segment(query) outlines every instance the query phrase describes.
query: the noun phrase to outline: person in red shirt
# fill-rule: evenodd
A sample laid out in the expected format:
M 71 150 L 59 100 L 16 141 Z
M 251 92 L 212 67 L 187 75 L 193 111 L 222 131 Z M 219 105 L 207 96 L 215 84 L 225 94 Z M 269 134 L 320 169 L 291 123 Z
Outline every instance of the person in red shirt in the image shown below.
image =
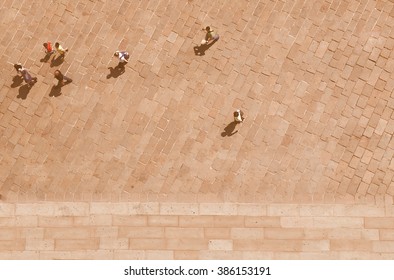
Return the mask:
M 45 48 L 47 54 L 53 54 L 55 50 L 53 49 L 50 41 L 49 41 L 45 43 L 43 43 L 44 48 Z

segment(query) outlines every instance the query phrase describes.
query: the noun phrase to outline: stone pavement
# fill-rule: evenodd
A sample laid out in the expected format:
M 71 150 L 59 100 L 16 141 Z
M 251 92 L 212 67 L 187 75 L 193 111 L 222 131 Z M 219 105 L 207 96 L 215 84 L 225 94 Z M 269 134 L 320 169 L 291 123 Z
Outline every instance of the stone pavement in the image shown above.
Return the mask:
M 142 203 L 124 202 L 119 203 L 97 202 L 47 202 L 43 203 L 2 204 L 0 210 L 0 259 L 390 259 L 394 259 L 394 206 L 313 204 L 283 204 L 201 203 Z
M 208 1 L 153 0 L 149 1 L 16 1 L 0 0 L 0 198 L 3 203 L 19 205 L 40 201 L 85 203 L 98 202 L 128 202 L 165 203 L 186 203 L 236 203 L 339 205 L 367 204 L 385 208 L 393 204 L 394 186 L 394 141 L 391 137 L 394 131 L 394 52 L 394 4 L 391 0 L 308 1 L 243 0 L 239 1 L 212 0 Z M 47 40 L 60 42 L 70 49 L 63 64 L 40 61 L 45 57 L 41 44 Z M 211 25 L 220 35 L 220 40 L 201 55 L 195 55 L 194 48 L 205 35 L 201 28 Z M 12 64 L 20 61 L 39 81 L 31 90 L 17 82 Z M 118 64 L 112 53 L 117 49 L 130 51 L 131 57 L 124 73 L 115 73 L 108 68 Z M 53 72 L 57 68 L 75 81 L 59 90 L 54 87 Z M 233 110 L 240 108 L 247 114 L 245 122 L 235 127 L 231 124 Z

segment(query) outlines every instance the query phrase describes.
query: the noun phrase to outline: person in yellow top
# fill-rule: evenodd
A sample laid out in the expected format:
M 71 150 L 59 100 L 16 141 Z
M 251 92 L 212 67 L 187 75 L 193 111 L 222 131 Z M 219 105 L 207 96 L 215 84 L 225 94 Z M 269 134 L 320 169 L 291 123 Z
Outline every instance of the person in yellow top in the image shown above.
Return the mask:
M 60 56 L 60 57 L 64 58 L 66 52 L 68 52 L 68 49 L 64 49 L 60 44 L 61 43 L 56 42 L 55 44 L 55 48 L 59 54 Z
M 205 40 L 205 44 L 208 45 L 215 42 L 219 39 L 219 35 L 213 30 L 208 26 L 205 29 L 206 33 Z

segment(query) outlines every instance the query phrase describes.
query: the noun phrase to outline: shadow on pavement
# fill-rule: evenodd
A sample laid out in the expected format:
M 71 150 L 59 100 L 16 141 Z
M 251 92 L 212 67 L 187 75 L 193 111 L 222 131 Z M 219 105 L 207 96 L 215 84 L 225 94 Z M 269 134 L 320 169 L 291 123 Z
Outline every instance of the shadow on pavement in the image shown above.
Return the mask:
M 27 84 L 24 85 L 19 88 L 19 93 L 17 97 L 17 98 L 26 99 L 31 89 L 31 87 Z
M 235 128 L 237 123 L 234 121 L 233 121 L 224 128 L 224 132 L 221 133 L 222 138 L 223 137 L 227 136 L 231 136 L 238 132 L 238 130 L 234 131 Z
M 107 79 L 110 79 L 111 77 L 116 78 L 123 74 L 125 71 L 125 67 L 123 66 L 119 66 L 119 65 L 115 67 L 109 67 L 107 68 L 111 71 L 110 72 L 107 76 Z
M 60 55 L 55 58 L 54 56 L 52 59 L 50 65 L 50 67 L 54 67 L 59 66 L 64 62 L 64 57 Z
M 205 55 L 205 51 L 207 50 L 217 42 L 215 41 L 211 42 L 213 43 L 207 45 L 203 44 L 194 47 L 194 51 L 195 55 L 200 56 L 201 56 Z
M 53 85 L 49 94 L 50 97 L 57 97 L 61 95 L 62 94 L 61 91 L 61 86 L 54 85 L 54 87 Z
M 41 60 L 40 58 L 40 62 L 44 62 L 44 63 L 48 62 L 52 54 L 53 53 L 46 53 L 45 58 L 44 56 Z
M 23 78 L 21 76 L 17 75 L 13 77 L 13 83 L 11 84 L 11 88 L 13 88 L 17 87 L 21 85 L 23 81 Z

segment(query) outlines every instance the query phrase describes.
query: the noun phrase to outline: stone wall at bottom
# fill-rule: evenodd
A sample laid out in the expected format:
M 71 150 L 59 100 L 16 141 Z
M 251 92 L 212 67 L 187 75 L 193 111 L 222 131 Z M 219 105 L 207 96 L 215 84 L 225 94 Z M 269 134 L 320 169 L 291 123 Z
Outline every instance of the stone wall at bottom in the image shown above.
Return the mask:
M 146 203 L 66 202 L 43 202 L 41 203 L 0 203 L 0 259 L 394 259 L 394 206 L 390 204 L 379 206 L 372 205 L 318 204 L 268 204 L 214 203 Z

